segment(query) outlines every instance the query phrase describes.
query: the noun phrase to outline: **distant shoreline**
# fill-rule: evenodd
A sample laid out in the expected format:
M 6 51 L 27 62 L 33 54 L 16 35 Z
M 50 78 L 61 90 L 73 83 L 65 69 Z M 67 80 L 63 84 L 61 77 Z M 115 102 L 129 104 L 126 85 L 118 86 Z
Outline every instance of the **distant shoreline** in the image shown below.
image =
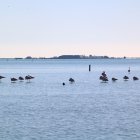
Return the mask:
M 39 59 L 43 60 L 48 59 L 48 60 L 53 59 L 60 59 L 58 60 L 63 59 L 140 59 L 140 57 L 124 57 L 126 56 L 122 57 L 116 57 L 102 56 L 97 56 L 93 55 L 95 56 L 91 55 L 87 56 L 83 55 L 60 55 L 62 56 L 48 57 L 50 58 L 44 57 L 34 57 L 28 56 L 24 58 L 20 57 L 10 58 L 0 58 L 1 59 L 8 59 L 23 60 L 41 60 Z
M 30 58 L 32 59 L 20 58 L 21 59 L 17 58 L 0 58 L 0 60 L 123 60 L 127 59 L 125 60 L 134 59 L 140 59 L 140 58 L 124 58 L 126 59 L 122 58 L 76 58 L 78 59 L 74 58 L 42 58 L 44 59 L 40 58 Z

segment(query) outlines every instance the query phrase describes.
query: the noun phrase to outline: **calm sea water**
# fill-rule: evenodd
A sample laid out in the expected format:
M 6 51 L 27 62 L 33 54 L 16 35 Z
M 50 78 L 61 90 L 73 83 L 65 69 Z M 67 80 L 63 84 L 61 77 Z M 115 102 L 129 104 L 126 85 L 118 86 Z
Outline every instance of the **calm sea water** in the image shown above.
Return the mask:
M 131 77 L 136 76 L 140 77 L 140 60 L 131 59 L 127 60 L 112 60 L 0 60 L 0 75 L 7 77 L 0 82 L 0 140 L 140 140 L 140 81 L 133 81 Z M 28 75 L 29 74 L 35 76 L 35 79 L 29 83 L 25 82 L 10 83 L 10 78 Z M 114 83 L 111 80 L 107 83 L 101 83 L 99 80 L 100 73 L 105 70 L 109 78 L 116 77 L 120 80 Z M 127 74 L 131 79 L 128 81 L 123 81 L 122 77 Z M 71 77 L 75 79 L 75 84 L 70 84 L 68 80 Z M 92 71 L 88 73 L 88 65 L 92 64 Z M 129 65 L 131 68 L 131 74 L 127 72 Z M 62 82 L 66 82 L 66 86 L 62 86 Z

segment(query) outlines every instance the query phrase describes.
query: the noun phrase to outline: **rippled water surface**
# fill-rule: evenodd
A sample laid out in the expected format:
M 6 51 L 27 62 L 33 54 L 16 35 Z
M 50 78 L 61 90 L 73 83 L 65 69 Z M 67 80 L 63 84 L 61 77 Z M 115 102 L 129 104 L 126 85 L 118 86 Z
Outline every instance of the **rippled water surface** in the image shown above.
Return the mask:
M 0 60 L 0 75 L 7 77 L 0 82 L 0 140 L 140 140 L 140 81 L 133 81 L 131 77 L 136 76 L 140 78 L 140 60 L 121 60 L 123 59 L 117 60 L 110 60 Z M 29 74 L 35 76 L 35 79 L 30 82 L 21 82 L 11 83 L 9 78 L 14 77 L 25 76 Z M 110 81 L 107 83 L 103 83 L 99 81 L 99 76 L 104 69 L 108 76 Z M 68 80 L 70 77 L 74 78 L 76 82 L 74 84 L 70 84 Z M 131 80 L 125 81 L 121 78 L 125 75 L 129 76 Z M 113 83 L 110 79 L 116 76 L 119 80 Z M 92 71 L 88 73 L 88 65 L 92 64 Z M 127 72 L 129 65 L 131 68 L 131 74 Z M 66 86 L 62 86 L 63 82 L 65 82 Z

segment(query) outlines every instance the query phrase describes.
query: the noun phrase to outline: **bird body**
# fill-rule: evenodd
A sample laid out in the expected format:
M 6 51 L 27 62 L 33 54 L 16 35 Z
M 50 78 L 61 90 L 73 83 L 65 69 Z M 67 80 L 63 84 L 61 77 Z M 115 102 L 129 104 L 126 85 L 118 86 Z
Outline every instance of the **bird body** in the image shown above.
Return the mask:
M 128 76 L 124 76 L 123 78 L 124 80 L 128 80 L 130 78 Z
M 76 81 L 72 78 L 71 78 L 68 80 L 72 83 Z
M 104 82 L 105 82 L 109 81 L 107 76 L 105 72 L 106 71 L 103 71 L 99 79 L 103 81 Z
M 0 76 L 0 79 L 2 79 L 6 77 Z
M 139 80 L 139 78 L 134 76 L 133 79 L 134 81 Z
M 29 79 L 34 79 L 35 77 L 29 75 L 27 76 L 31 78 Z
M 25 79 L 23 77 L 19 77 L 19 80 L 22 81 Z
M 25 75 L 25 80 L 30 80 L 31 78 L 32 77 L 26 76 Z
M 11 78 L 11 82 L 15 82 L 19 79 L 14 78 Z
M 27 76 L 25 76 L 25 80 L 29 81 L 29 83 L 31 79 L 34 79 L 34 77 L 29 75 Z
M 118 79 L 113 77 L 112 80 L 113 81 L 117 81 Z
M 0 81 L 1 83 L 1 79 L 6 78 L 2 76 L 0 76 Z
M 108 80 L 108 78 L 103 76 L 100 76 L 100 78 L 98 78 L 104 82 L 107 82 Z

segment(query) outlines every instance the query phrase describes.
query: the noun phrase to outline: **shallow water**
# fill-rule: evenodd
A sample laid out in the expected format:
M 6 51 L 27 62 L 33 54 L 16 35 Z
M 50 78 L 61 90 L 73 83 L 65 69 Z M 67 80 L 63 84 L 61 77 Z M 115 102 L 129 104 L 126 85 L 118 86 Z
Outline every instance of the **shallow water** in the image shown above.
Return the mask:
M 131 59 L 127 60 L 120 59 L 120 60 L 95 60 L 0 60 L 0 74 L 7 77 L 0 82 L 0 139 L 5 140 L 94 140 L 139 140 L 140 138 L 140 81 L 133 81 L 131 77 L 136 76 L 140 77 L 140 60 Z M 29 75 L 28 74 L 35 76 L 35 79 L 30 82 L 21 82 L 11 83 L 9 78 L 14 77 Z M 116 77 L 120 80 L 113 82 L 111 80 L 107 83 L 101 83 L 99 80 L 100 73 L 105 70 L 109 78 Z M 71 76 L 76 80 L 75 84 L 70 84 L 68 80 Z M 122 77 L 127 74 L 131 79 L 128 81 L 123 81 Z M 92 64 L 92 71 L 88 73 L 88 65 Z M 131 68 L 131 74 L 127 72 L 129 65 Z M 62 82 L 66 82 L 66 86 L 62 86 Z

